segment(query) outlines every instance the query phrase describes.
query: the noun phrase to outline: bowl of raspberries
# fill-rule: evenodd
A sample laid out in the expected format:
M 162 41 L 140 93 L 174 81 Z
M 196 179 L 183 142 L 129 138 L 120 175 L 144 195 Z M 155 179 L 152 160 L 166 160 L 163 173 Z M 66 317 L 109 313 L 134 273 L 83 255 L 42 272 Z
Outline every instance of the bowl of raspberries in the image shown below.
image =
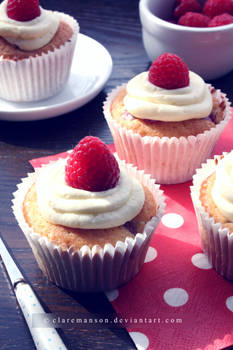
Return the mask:
M 139 11 L 142 28 L 142 37 L 144 46 L 150 60 L 152 61 L 158 56 L 165 52 L 174 53 L 181 57 L 188 65 L 190 69 L 200 75 L 206 80 L 211 80 L 223 76 L 233 70 L 233 0 L 140 0 L 139 5 Z

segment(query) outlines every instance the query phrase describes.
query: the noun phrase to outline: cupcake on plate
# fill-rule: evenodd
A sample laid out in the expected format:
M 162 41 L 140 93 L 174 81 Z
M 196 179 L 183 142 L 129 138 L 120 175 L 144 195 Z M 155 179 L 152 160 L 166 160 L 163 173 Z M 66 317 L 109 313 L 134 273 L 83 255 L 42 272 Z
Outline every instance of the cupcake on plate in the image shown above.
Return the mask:
M 0 5 L 0 73 L 1 77 L 0 92 L 0 98 L 12 101 L 35 101 L 51 97 L 60 91 L 68 80 L 79 26 L 75 19 L 68 15 L 58 12 L 46 10 L 39 6 L 38 0 L 4 0 Z
M 198 221 L 203 249 L 211 263 L 218 273 L 230 280 L 233 281 L 233 150 L 229 153 L 224 153 L 220 156 L 216 156 L 203 164 L 201 168 L 197 169 L 196 173 L 193 178 L 193 185 L 191 188 L 191 195 Z
M 149 71 L 140 73 L 123 86 L 114 89 L 108 96 L 104 106 L 104 114 L 112 134 L 119 158 L 135 165 L 139 168 L 152 175 L 158 183 L 165 184 L 180 183 L 190 180 L 196 169 L 210 154 L 214 146 L 230 117 L 230 105 L 225 95 L 204 82 L 202 78 L 189 70 L 185 62 L 179 57 L 173 54 L 165 53 L 158 57 L 152 64 Z
M 162 192 L 150 177 L 129 164 L 117 160 L 104 143 L 96 137 L 88 136 L 79 142 L 67 159 L 60 159 L 36 169 L 23 180 L 14 194 L 13 207 L 14 214 L 30 245 L 41 269 L 50 280 L 61 287 L 80 292 L 111 290 L 127 282 L 137 274 L 143 264 L 151 238 L 162 216 L 164 207 L 164 200 Z

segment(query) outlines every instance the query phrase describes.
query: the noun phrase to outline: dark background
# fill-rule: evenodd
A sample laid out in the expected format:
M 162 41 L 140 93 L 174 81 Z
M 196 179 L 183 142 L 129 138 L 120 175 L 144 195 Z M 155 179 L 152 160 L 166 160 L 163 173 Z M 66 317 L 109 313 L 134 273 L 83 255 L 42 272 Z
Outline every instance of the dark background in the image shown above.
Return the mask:
M 138 12 L 138 1 L 132 0 L 119 0 L 115 1 L 107 0 L 72 0 L 40 0 L 41 6 L 48 9 L 57 10 L 67 13 L 75 17 L 79 22 L 82 34 L 88 35 L 101 43 L 111 54 L 113 61 L 113 70 L 109 80 L 101 93 L 94 99 L 86 105 L 68 114 L 47 120 L 28 122 L 12 122 L 0 121 L 0 232 L 10 247 L 13 254 L 19 263 L 26 277 L 30 281 L 38 296 L 43 302 L 47 312 L 85 314 L 91 316 L 96 315 L 113 315 L 114 311 L 104 294 L 80 294 L 64 291 L 54 286 L 45 279 L 34 260 L 31 250 L 16 223 L 11 211 L 11 204 L 12 192 L 16 190 L 16 185 L 32 168 L 28 161 L 33 158 L 45 156 L 70 149 L 82 138 L 87 135 L 94 135 L 99 137 L 107 143 L 112 143 L 112 137 L 102 114 L 102 106 L 108 92 L 116 86 L 126 82 L 135 75 L 148 69 L 150 63 L 144 50 L 141 38 L 141 27 Z M 7 350 L 22 349 L 26 350 L 33 349 L 34 345 L 29 332 L 19 309 L 3 268 L 0 268 L 0 350 Z M 68 349 L 136 349 L 125 329 L 110 328 L 100 325 L 96 328 L 81 329 L 76 326 L 64 329 L 60 332 Z M 233 71 L 226 76 L 211 83 L 216 87 L 227 93 L 230 99 L 233 100 Z

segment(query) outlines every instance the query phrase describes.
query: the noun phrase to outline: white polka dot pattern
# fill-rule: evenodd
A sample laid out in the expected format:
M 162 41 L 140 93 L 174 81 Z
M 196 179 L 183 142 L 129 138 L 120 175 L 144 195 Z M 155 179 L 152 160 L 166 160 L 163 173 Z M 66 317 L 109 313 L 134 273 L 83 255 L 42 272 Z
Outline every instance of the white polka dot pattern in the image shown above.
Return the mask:
M 157 255 L 157 250 L 154 248 L 153 247 L 149 247 L 146 255 L 145 260 L 144 262 L 147 263 L 153 261 L 155 258 L 156 260 L 156 258 L 158 254 Z
M 193 265 L 200 269 L 205 269 L 203 270 L 210 269 L 212 268 L 212 266 L 209 262 L 205 254 L 203 253 L 198 253 L 194 255 L 193 255 L 191 259 Z
M 226 306 L 228 309 L 229 310 L 232 312 L 233 312 L 233 296 L 231 296 L 227 298 L 226 301 Z
M 184 221 L 183 217 L 181 215 L 174 213 L 168 213 L 164 215 L 163 214 L 162 220 L 161 220 L 164 226 L 175 229 L 181 227 L 183 225 Z
M 132 339 L 135 344 L 136 348 L 139 350 L 146 350 L 148 348 L 149 344 L 149 342 L 148 337 L 144 334 L 140 332 L 129 332 L 129 336 L 130 335 Z
M 119 295 L 119 291 L 116 289 L 111 291 L 106 292 L 106 295 L 109 301 L 111 302 L 115 300 L 116 300 Z
M 166 303 L 170 306 L 177 307 L 181 306 L 187 303 L 188 299 L 188 294 L 184 289 L 180 288 L 170 288 L 172 289 L 168 289 L 164 294 L 164 299 Z

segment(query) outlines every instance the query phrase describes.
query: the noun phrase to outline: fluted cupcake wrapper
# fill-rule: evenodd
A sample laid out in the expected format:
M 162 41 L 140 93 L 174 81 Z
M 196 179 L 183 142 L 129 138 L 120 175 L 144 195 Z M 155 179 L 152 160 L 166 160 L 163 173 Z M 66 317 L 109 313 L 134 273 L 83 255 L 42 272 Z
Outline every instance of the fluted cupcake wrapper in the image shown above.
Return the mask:
M 204 207 L 203 207 L 199 198 L 200 194 L 200 189 L 203 182 L 207 177 L 215 171 L 216 167 L 216 161 L 220 160 L 221 156 L 215 156 L 214 159 L 210 159 L 202 165 L 202 167 L 196 170 L 196 173 L 193 177 L 193 186 L 191 186 L 191 196 L 193 203 L 198 222 L 201 239 L 202 247 L 204 252 L 207 256 L 209 261 L 218 273 L 228 279 L 233 281 L 233 234 L 230 234 L 229 228 L 225 228 L 219 223 L 215 222 L 214 218 L 212 217 L 206 212 Z
M 20 227 L 24 233 L 32 249 L 39 266 L 49 280 L 53 282 L 60 287 L 79 292 L 91 292 L 112 290 L 129 281 L 138 273 L 144 262 L 147 250 L 154 232 L 159 223 L 164 211 L 165 204 L 162 192 L 149 175 L 145 175 L 143 171 L 139 171 L 131 165 L 123 163 L 130 175 L 135 177 L 143 184 L 148 187 L 156 201 L 157 211 L 156 215 L 146 224 L 143 232 L 136 234 L 134 238 L 127 237 L 124 242 L 118 241 L 114 247 L 110 244 L 105 244 L 104 249 L 96 245 L 91 250 L 88 246 L 84 246 L 79 250 L 73 250 L 72 248 L 65 250 L 32 230 L 25 221 L 22 209 L 22 204 L 28 190 L 36 180 L 40 169 L 35 169 L 35 173 L 30 173 L 18 186 L 18 190 L 14 193 L 13 206 L 13 212 Z
M 123 127 L 112 118 L 110 108 L 113 100 L 125 85 L 116 88 L 108 95 L 103 108 L 105 117 L 113 137 L 114 142 L 119 158 L 138 167 L 138 169 L 142 169 L 156 179 L 156 182 L 162 184 L 173 184 L 185 182 L 191 179 L 195 171 L 210 155 L 221 133 L 230 119 L 230 104 L 225 94 L 221 93 L 219 90 L 215 90 L 215 96 L 222 104 L 222 97 L 225 104 L 224 119 L 213 128 L 195 136 L 183 137 L 178 138 L 174 137 L 169 138 L 165 137 L 160 138 L 158 137 L 145 136 L 143 137 L 136 133 Z
M 2 58 L 0 60 L 0 73 L 1 77 L 0 92 L 0 98 L 16 102 L 28 102 L 41 100 L 53 96 L 61 90 L 67 81 L 69 77 L 71 65 L 77 37 L 79 30 L 79 26 L 76 20 L 70 16 L 62 13 L 56 12 L 60 19 L 63 20 L 70 25 L 74 33 L 70 39 L 60 47 L 36 57 L 31 57 L 20 60 L 10 60 Z

